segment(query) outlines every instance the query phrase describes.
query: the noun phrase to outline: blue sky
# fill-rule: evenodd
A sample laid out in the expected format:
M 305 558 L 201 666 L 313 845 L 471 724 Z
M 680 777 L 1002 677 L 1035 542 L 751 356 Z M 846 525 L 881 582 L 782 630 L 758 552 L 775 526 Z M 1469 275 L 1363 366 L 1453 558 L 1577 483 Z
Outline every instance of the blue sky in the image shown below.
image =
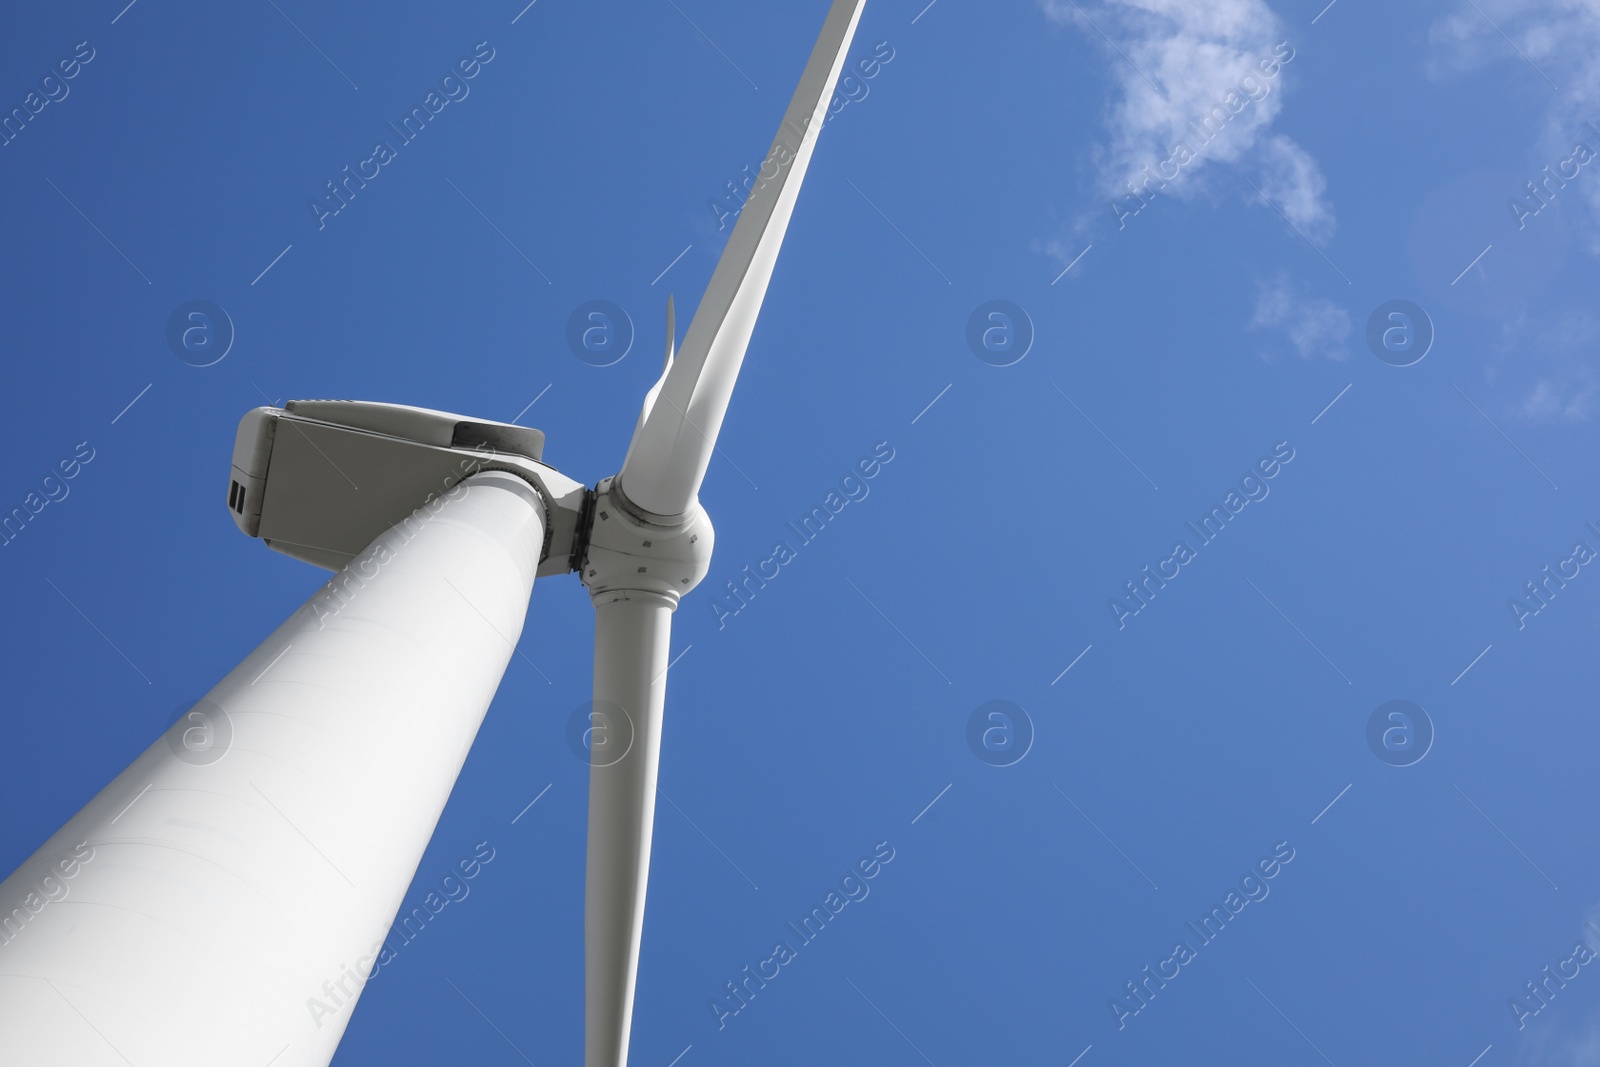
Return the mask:
M 890 53 L 822 137 L 702 496 L 718 532 L 711 577 L 679 609 L 634 1045 L 635 1064 L 1079 1062 L 1579 1065 L 1600 1050 L 1600 969 L 1586 966 L 1522 1022 L 1508 1003 L 1572 956 L 1600 894 L 1592 787 L 1600 584 L 1574 546 L 1600 551 L 1595 302 L 1600 223 L 1600 124 L 1600 7 L 1577 0 L 1380 5 L 1277 2 L 870 0 L 853 54 Z M 297 0 L 210 7 L 116 0 L 9 15 L 0 48 L 0 110 L 10 111 L 87 41 L 71 80 L 0 149 L 8 358 L 0 368 L 0 508 L 21 507 L 62 459 L 92 457 L 0 552 L 8 700 L 0 762 L 0 867 L 11 870 L 317 588 L 324 575 L 240 535 L 224 510 L 234 426 L 251 406 L 306 396 L 407 402 L 541 427 L 549 463 L 588 483 L 614 472 L 658 362 L 668 292 L 685 326 L 727 236 L 709 202 L 765 153 L 828 6 L 703 0 L 309 6 Z M 538 584 L 520 648 L 550 680 L 514 658 L 411 891 L 418 897 L 481 840 L 496 850 L 471 889 L 368 986 L 335 1063 L 577 1063 L 582 1043 L 581 925 L 586 770 L 565 743 L 567 717 L 589 696 L 592 610 L 571 576 Z M 859 900 L 720 1030 L 711 1002 L 882 841 L 894 852 Z M 718 619 L 715 596 L 878 447 L 893 450 L 869 488 L 737 615 Z M 310 204 L 483 41 L 494 58 L 337 216 Z M 627 357 L 597 368 L 567 347 L 568 316 L 597 298 L 624 308 L 637 336 Z M 220 362 L 193 367 L 167 344 L 168 318 L 193 299 L 223 308 L 236 336 Z M 969 748 L 969 719 L 992 700 L 1012 701 L 1031 721 L 1032 747 L 1008 767 Z M 970 349 L 968 319 L 993 299 L 1020 307 L 1032 348 L 1007 367 Z M 1369 318 L 1395 299 L 1418 307 L 1435 336 L 1421 360 L 1368 347 Z M 1369 746 L 1369 719 L 1390 700 L 1412 701 L 1432 725 L 1426 753 Z M 1214 105 L 1222 132 L 1133 203 L 1125 182 L 1162 167 Z M 1143 1006 L 1125 991 L 1182 939 L 1196 952 Z M 1237 913 L 1209 945 L 1189 930 L 1254 870 Z M 1165 565 L 1168 579 L 1141 605 L 1124 587 Z M 1543 601 L 1526 598 L 1546 566 L 1570 577 Z M 1188 528 L 1216 508 L 1230 518 L 1209 544 Z

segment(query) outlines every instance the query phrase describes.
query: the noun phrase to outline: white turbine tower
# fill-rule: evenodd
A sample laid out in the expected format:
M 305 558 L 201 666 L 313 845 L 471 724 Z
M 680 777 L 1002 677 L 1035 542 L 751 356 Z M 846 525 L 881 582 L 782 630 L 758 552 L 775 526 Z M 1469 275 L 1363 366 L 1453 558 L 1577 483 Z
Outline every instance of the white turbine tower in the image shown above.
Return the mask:
M 585 911 L 586 1067 L 625 1067 L 644 914 L 672 611 L 708 571 L 714 535 L 697 494 L 865 0 L 835 0 L 770 153 L 676 356 L 669 308 L 666 370 L 646 398 L 620 473 L 590 489 L 543 464 L 539 431 L 417 408 L 365 402 L 305 401 L 251 411 L 239 426 L 228 505 L 239 527 L 282 552 L 338 573 L 0 886 L 0 1065 L 91 1067 L 324 1067 L 331 1059 L 521 633 L 535 577 L 578 571 L 596 606 L 594 723 Z

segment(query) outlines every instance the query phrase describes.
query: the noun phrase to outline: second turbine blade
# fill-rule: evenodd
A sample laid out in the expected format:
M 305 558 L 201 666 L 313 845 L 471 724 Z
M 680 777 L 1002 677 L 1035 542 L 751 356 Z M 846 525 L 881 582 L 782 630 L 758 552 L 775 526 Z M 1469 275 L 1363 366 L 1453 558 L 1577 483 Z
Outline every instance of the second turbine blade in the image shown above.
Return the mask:
M 585 907 L 586 1067 L 622 1067 L 626 1065 L 648 878 L 673 604 L 668 598 L 648 593 L 611 593 L 596 601 L 595 682 L 590 728 L 590 792 Z
M 649 415 L 642 420 L 618 477 L 627 496 L 646 512 L 671 518 L 685 513 L 699 491 L 809 163 L 866 0 L 835 0 L 754 188 L 691 322 L 682 347 Z

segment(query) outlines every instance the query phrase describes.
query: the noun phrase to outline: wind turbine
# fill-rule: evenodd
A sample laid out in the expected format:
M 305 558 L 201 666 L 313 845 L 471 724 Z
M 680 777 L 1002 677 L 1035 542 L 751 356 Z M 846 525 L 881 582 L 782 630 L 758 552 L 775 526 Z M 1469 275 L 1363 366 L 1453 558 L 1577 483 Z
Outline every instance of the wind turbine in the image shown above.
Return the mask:
M 865 0 L 835 0 L 766 161 L 678 351 L 669 301 L 666 367 L 646 397 L 620 472 L 590 488 L 542 463 L 543 435 L 536 430 L 396 404 L 308 400 L 247 413 L 237 436 L 227 505 L 239 527 L 279 551 L 337 572 L 329 582 L 0 885 L 0 1063 L 189 1067 L 327 1065 L 334 1053 L 521 633 L 535 577 L 578 571 L 596 610 L 594 706 L 585 907 L 586 1067 L 625 1067 L 645 906 L 672 611 L 708 571 L 714 533 L 697 495 Z

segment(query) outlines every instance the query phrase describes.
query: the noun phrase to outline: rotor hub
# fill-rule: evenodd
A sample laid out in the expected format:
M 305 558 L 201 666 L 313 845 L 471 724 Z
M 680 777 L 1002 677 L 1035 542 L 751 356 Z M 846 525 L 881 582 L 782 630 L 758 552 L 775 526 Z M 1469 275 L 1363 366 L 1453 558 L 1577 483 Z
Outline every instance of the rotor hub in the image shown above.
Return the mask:
M 605 479 L 596 488 L 590 514 L 587 550 L 580 569 L 580 576 L 596 604 L 650 593 L 666 599 L 675 610 L 680 596 L 695 587 L 708 574 L 714 543 L 714 532 L 711 521 L 697 500 L 686 514 L 666 524 L 640 511 L 624 494 L 616 478 Z

